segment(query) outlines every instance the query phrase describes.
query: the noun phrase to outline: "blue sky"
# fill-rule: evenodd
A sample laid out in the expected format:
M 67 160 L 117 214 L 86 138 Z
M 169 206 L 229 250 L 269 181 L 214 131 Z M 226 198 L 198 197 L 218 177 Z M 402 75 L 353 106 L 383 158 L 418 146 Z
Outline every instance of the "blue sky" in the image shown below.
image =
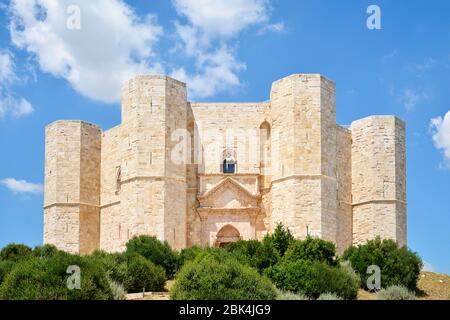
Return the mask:
M 450 2 L 437 0 L 433 1 L 361 1 L 301 0 L 297 1 L 241 0 L 220 1 L 208 0 L 139 0 L 57 1 L 58 5 L 48 6 L 49 0 L 1 0 L 0 11 L 0 211 L 0 247 L 14 241 L 34 246 L 42 243 L 43 217 L 44 127 L 57 119 L 80 119 L 99 124 L 105 130 L 120 122 L 119 90 L 121 81 L 135 73 L 164 72 L 189 83 L 191 99 L 199 101 L 268 101 L 271 82 L 293 73 L 321 73 L 337 83 L 337 119 L 339 124 L 349 124 L 354 120 L 371 114 L 395 114 L 407 122 L 408 244 L 436 271 L 450 274 L 450 89 Z M 381 30 L 369 30 L 366 25 L 367 9 L 373 3 L 381 8 Z M 67 7 L 72 4 L 79 5 L 81 21 L 78 30 L 76 10 Z M 69 18 L 72 23 L 72 30 L 65 24 Z

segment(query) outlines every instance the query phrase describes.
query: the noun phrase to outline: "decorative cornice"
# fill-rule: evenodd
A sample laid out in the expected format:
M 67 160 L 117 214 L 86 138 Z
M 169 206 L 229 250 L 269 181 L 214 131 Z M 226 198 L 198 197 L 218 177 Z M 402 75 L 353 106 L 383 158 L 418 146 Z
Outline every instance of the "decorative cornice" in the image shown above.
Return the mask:
M 76 207 L 85 206 L 97 208 L 100 208 L 100 206 L 86 203 L 78 202 L 64 202 L 66 203 L 59 202 L 55 202 L 57 203 L 47 204 L 49 205 L 44 205 L 44 209 L 50 209 L 50 208 L 59 206 L 62 207 Z
M 258 173 L 236 173 L 232 174 L 216 173 L 199 173 L 198 176 L 201 177 L 234 177 L 232 176 L 239 177 L 253 177 L 257 178 L 261 175 Z
M 253 194 L 246 188 L 240 183 L 230 177 L 228 177 L 223 180 L 222 180 L 211 189 L 206 192 L 202 195 L 200 195 L 197 197 L 199 201 L 203 201 L 206 199 L 211 197 L 217 193 L 220 189 L 224 187 L 228 184 L 232 184 L 233 185 L 241 191 L 249 198 L 253 199 L 254 200 L 258 200 L 262 197 L 261 196 L 258 192 L 258 194 Z
M 332 181 L 336 181 L 336 178 L 325 175 L 320 174 L 314 175 L 303 175 L 297 174 L 299 175 L 291 175 L 280 178 L 273 180 L 272 180 L 271 184 L 282 182 L 291 179 L 304 180 L 308 179 L 312 180 L 323 179 L 331 180 Z
M 407 205 L 407 202 L 401 200 L 391 199 L 378 199 L 374 200 L 370 200 L 357 203 L 353 203 L 352 206 L 355 207 L 368 204 L 387 204 L 400 203 L 406 205 Z
M 213 215 L 240 215 L 245 214 L 254 217 L 258 216 L 261 210 L 261 208 L 257 207 L 250 207 L 228 208 L 219 208 L 203 207 L 199 207 L 195 209 L 198 213 L 201 219 L 205 219 L 210 216 Z

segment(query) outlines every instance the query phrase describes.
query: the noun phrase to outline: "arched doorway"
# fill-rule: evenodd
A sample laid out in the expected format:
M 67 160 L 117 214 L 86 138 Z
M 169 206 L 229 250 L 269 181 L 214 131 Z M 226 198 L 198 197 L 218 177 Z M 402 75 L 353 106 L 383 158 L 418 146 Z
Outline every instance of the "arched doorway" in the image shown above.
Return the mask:
M 217 237 L 215 245 L 217 247 L 223 247 L 233 242 L 235 242 L 241 239 L 241 237 L 239 231 L 234 227 L 230 225 L 226 225 L 217 233 Z

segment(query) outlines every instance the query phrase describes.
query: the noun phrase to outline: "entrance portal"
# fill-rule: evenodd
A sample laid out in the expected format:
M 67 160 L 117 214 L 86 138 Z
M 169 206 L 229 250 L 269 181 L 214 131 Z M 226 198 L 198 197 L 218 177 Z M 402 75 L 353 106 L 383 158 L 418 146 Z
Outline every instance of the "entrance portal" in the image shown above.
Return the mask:
M 217 247 L 223 247 L 231 243 L 242 239 L 241 238 L 239 231 L 234 227 L 230 225 L 226 225 L 217 233 L 217 237 L 215 245 Z

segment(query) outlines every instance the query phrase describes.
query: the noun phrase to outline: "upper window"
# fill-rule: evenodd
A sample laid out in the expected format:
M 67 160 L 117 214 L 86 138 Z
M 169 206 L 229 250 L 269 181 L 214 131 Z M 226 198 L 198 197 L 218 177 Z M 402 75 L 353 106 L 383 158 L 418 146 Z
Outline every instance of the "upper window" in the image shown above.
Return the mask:
M 237 170 L 237 163 L 235 159 L 236 159 L 235 150 L 229 148 L 224 150 L 223 155 L 223 165 L 222 172 L 225 174 L 235 174 Z
M 223 173 L 226 174 L 234 174 L 236 170 L 236 165 L 234 161 L 234 160 L 225 159 L 223 163 Z

